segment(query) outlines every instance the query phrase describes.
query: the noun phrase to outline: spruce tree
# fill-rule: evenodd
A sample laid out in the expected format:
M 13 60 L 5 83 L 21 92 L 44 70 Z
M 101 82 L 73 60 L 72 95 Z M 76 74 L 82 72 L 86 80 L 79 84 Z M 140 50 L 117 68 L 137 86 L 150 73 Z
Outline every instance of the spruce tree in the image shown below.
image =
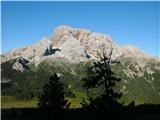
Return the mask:
M 38 105 L 40 108 L 44 108 L 58 110 L 62 109 L 66 106 L 67 100 L 65 100 L 64 96 L 65 92 L 64 91 L 64 87 L 63 87 L 64 85 L 60 82 L 59 78 L 55 72 L 54 75 L 51 77 L 50 78 L 49 82 L 44 85 L 43 91 L 39 97 L 39 100 Z

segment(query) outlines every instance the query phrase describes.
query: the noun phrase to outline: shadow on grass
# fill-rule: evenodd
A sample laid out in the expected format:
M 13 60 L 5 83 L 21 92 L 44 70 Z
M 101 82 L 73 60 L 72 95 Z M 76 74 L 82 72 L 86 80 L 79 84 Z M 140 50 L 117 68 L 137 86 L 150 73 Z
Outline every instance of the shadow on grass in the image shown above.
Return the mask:
M 87 108 L 71 109 L 67 109 L 59 111 L 55 111 L 46 109 L 30 108 L 16 108 L 6 109 L 2 109 L 1 114 L 2 120 L 54 120 L 67 119 L 74 120 L 81 119 L 86 120 L 84 119 L 93 120 L 110 120 L 114 119 L 121 120 L 121 119 L 126 120 L 135 120 L 139 119 L 144 120 L 159 120 L 160 118 L 160 105 L 146 104 L 145 105 L 133 106 L 132 105 L 124 107 L 124 106 L 120 108 L 103 111 L 97 110 L 92 110 Z

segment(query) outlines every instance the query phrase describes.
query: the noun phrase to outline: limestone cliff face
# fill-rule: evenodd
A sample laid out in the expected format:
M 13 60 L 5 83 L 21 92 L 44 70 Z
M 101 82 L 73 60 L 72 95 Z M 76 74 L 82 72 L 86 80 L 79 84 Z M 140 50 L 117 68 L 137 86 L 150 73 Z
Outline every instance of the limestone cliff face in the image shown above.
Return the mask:
M 113 59 L 115 59 L 120 56 L 122 55 L 121 51 L 116 43 L 112 41 L 111 37 L 108 36 L 103 34 L 91 32 L 88 30 L 80 29 L 76 29 L 66 26 L 61 26 L 56 29 L 55 30 L 52 38 L 51 39 L 53 48 L 54 47 L 58 47 L 65 51 L 69 49 L 71 49 L 67 52 L 64 52 L 67 57 L 69 54 L 70 53 L 74 53 L 69 55 L 72 56 L 73 56 L 75 51 L 75 54 L 79 54 L 79 59 L 81 56 L 84 57 L 86 56 L 86 53 L 89 57 L 90 55 L 90 59 L 94 59 L 98 58 L 100 53 L 102 53 L 103 49 L 106 53 L 107 54 L 109 54 L 111 50 L 112 47 L 113 49 Z
M 23 72 L 26 67 L 27 67 L 31 64 L 34 64 L 36 66 L 40 63 L 42 58 L 43 58 L 43 54 L 44 54 L 46 49 L 51 43 L 51 41 L 47 38 L 43 37 L 45 38 L 43 38 L 35 44 L 33 45 L 22 48 L 14 49 L 8 52 L 1 55 L 1 63 L 4 63 L 13 59 L 16 59 L 16 62 L 13 64 L 12 69 L 16 69 L 15 70 Z M 28 61 L 29 62 L 24 62 L 24 61 Z
M 149 56 L 138 48 L 134 46 L 130 45 L 126 45 L 121 47 L 121 52 L 122 52 L 124 57 L 133 57 L 146 58 L 151 57 Z
M 12 59 L 14 59 L 20 57 L 22 54 L 27 48 L 28 47 L 23 47 L 25 48 L 21 48 L 13 49 L 5 53 L 0 56 L 1 58 L 1 63 L 3 63 Z
M 33 45 L 22 48 L 13 49 L 8 52 L 1 55 L 1 63 L 3 63 L 12 59 L 14 59 L 22 57 L 22 58 L 27 60 L 30 61 L 37 56 L 41 57 L 41 55 L 42 57 L 46 49 L 51 43 L 51 41 L 47 38 L 45 37 L 43 38 L 35 44 L 33 44 Z

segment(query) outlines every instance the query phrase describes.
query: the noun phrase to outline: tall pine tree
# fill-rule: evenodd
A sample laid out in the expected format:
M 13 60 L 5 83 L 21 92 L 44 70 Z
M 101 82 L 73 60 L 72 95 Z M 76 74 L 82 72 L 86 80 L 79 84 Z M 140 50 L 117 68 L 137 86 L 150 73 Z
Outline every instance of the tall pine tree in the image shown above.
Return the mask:
M 56 73 L 51 77 L 50 78 L 49 82 L 44 85 L 43 91 L 41 95 L 39 96 L 39 100 L 38 105 L 40 108 L 44 108 L 58 110 L 63 109 L 66 105 L 67 104 L 67 100 L 65 100 L 64 96 L 65 92 L 64 91 L 64 87 L 63 87 L 64 85 L 60 82 L 59 78 Z

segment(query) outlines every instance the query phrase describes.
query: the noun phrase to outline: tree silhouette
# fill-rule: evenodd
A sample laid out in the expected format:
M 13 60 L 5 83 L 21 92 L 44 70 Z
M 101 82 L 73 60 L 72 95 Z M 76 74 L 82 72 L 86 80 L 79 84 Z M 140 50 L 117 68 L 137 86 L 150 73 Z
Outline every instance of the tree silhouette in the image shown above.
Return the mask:
M 90 106 L 94 107 L 98 109 L 105 109 L 112 106 L 112 107 L 119 104 L 118 103 L 117 100 L 123 95 L 120 93 L 118 93 L 114 91 L 114 87 L 116 86 L 116 82 L 119 82 L 121 79 L 115 76 L 115 75 L 111 69 L 110 63 L 118 63 L 118 61 L 114 60 L 116 61 L 111 60 L 112 53 L 113 49 L 111 49 L 111 51 L 108 56 L 106 55 L 104 49 L 102 53 L 103 54 L 99 54 L 100 58 L 100 60 L 94 62 L 93 65 L 89 66 L 86 71 L 87 75 L 88 76 L 82 79 L 83 83 L 83 86 L 88 90 L 92 88 L 99 88 L 102 93 L 102 94 L 97 97 L 94 100 L 91 96 L 90 101 Z
M 44 85 L 43 91 L 39 97 L 38 107 L 39 106 L 41 108 L 45 108 L 50 109 L 59 110 L 63 109 L 66 105 L 67 104 L 67 100 L 64 99 L 64 94 L 65 94 L 63 85 L 60 81 L 59 78 L 55 72 L 54 75 L 51 77 L 50 78 L 49 82 Z

